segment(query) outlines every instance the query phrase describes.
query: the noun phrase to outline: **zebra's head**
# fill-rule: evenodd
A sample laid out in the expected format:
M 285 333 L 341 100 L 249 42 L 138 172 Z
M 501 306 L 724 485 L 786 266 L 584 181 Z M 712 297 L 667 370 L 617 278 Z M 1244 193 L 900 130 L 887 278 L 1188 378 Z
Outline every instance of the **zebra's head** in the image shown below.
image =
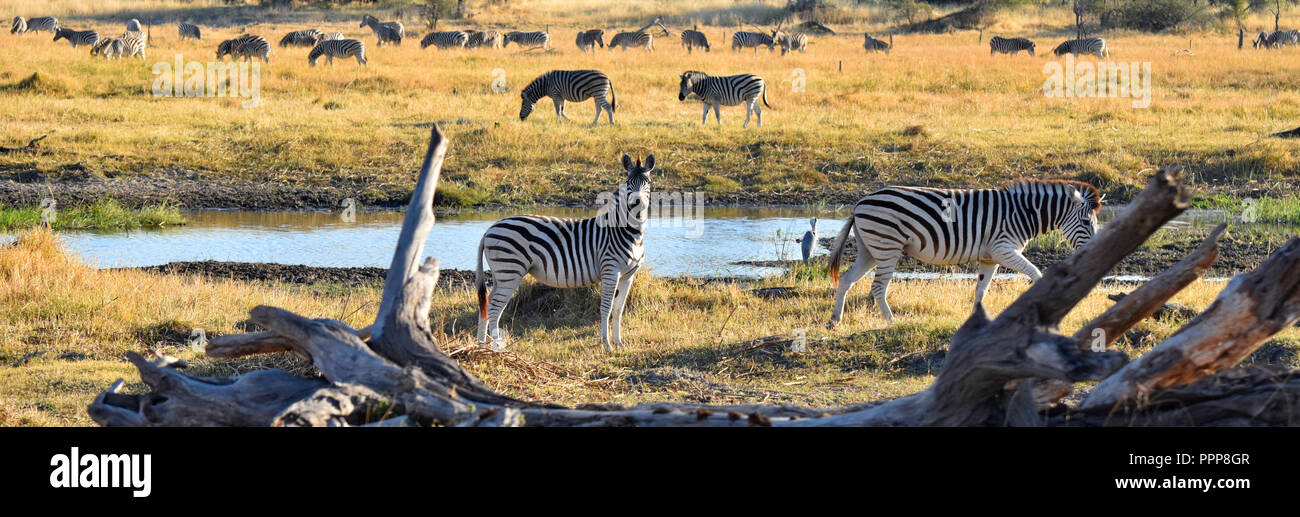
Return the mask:
M 376 18 L 369 14 L 365 14 L 359 26 L 360 27 L 365 27 L 369 25 L 378 21 Z
M 1028 44 L 1027 50 L 1029 55 L 1031 56 L 1035 56 L 1036 54 L 1036 43 L 1030 41 Z
M 679 101 L 684 101 L 690 96 L 694 94 L 694 89 L 699 82 L 708 77 L 705 73 L 697 71 L 688 71 L 680 75 L 680 80 Z
M 1060 230 L 1073 248 L 1077 249 L 1088 243 L 1096 233 L 1098 224 L 1097 217 L 1104 196 L 1098 193 L 1096 188 L 1086 183 L 1078 182 L 1066 182 L 1070 196 L 1070 207 L 1061 223 Z
M 545 75 L 536 79 L 521 91 L 521 102 L 520 117 L 521 121 L 527 119 L 534 109 L 536 102 L 543 96 L 544 82 Z
M 643 163 L 640 159 L 635 160 L 625 153 L 622 157 L 622 164 L 627 174 L 626 180 L 620 187 L 618 193 L 626 219 L 631 225 L 642 226 L 647 222 L 650 202 L 650 182 L 649 173 L 654 169 L 656 160 L 653 154 L 648 155 Z

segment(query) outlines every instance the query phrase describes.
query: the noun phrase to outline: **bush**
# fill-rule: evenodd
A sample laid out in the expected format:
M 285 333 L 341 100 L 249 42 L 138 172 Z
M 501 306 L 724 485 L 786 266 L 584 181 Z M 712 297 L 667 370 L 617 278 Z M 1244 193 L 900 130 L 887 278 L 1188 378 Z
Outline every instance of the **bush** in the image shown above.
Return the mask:
M 1184 28 L 1191 25 L 1203 25 L 1210 21 L 1203 6 L 1193 4 L 1191 0 L 1130 0 L 1119 7 L 1103 13 L 1100 18 L 1101 25 L 1106 28 L 1115 28 L 1132 29 L 1147 32 L 1159 32 Z

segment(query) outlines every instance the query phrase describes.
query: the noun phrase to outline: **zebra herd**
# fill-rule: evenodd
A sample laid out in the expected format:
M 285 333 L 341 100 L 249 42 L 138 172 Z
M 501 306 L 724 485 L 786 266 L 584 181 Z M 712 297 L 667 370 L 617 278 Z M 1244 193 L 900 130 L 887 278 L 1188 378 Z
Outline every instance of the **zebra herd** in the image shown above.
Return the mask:
M 1252 44 L 1254 48 L 1264 47 L 1269 49 L 1300 44 L 1300 30 L 1278 30 L 1271 33 L 1267 33 L 1261 32 Z
M 602 112 L 607 112 L 609 123 L 613 124 L 617 105 L 612 82 L 606 74 L 596 70 L 553 70 L 538 77 L 528 84 L 521 92 L 520 120 L 526 120 L 533 111 L 537 102 L 545 97 L 550 97 L 554 104 L 557 120 L 569 120 L 565 108 L 565 102 L 580 102 L 593 98 L 596 106 L 596 114 L 591 126 L 597 126 Z M 720 126 L 720 106 L 746 105 L 746 118 L 742 127 L 747 127 L 752 115 L 756 115 L 758 124 L 762 127 L 762 111 L 757 101 L 770 108 L 766 96 L 766 87 L 763 78 L 754 74 L 743 74 L 728 76 L 713 76 L 697 71 L 688 71 L 679 75 L 679 101 L 690 99 L 701 101 L 704 110 L 702 124 L 707 122 L 708 110 L 712 107 L 717 121 Z
M 60 26 L 56 17 L 41 17 L 26 19 L 17 15 L 12 21 L 11 34 L 24 34 L 48 31 L 54 34 L 53 41 L 66 40 L 74 48 L 81 46 L 90 46 L 90 56 L 108 59 L 132 57 L 146 58 L 146 49 L 148 45 L 148 36 L 143 32 L 139 20 L 131 19 L 126 22 L 126 31 L 119 37 L 102 37 L 97 30 L 77 30 Z

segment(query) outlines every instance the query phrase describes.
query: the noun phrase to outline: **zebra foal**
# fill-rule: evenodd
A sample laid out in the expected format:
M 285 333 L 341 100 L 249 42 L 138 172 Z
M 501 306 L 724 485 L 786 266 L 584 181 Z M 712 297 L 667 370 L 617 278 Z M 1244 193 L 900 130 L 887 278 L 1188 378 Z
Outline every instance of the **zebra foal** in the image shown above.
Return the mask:
M 98 31 L 90 30 L 80 31 L 64 28 L 56 29 L 53 41 L 57 41 L 60 39 L 65 39 L 75 48 L 80 45 L 88 45 L 93 46 L 100 38 Z
M 351 39 L 321 40 L 311 51 L 308 56 L 310 66 L 315 66 L 319 57 L 325 56 L 332 67 L 334 58 L 355 57 L 359 65 L 367 65 L 364 43 L 358 40 Z
M 493 224 L 485 233 L 478 246 L 475 281 L 479 305 L 478 342 L 505 346 L 498 324 L 501 314 L 525 277 L 531 274 L 539 283 L 558 288 L 574 288 L 600 284 L 601 298 L 599 313 L 601 344 L 607 352 L 623 345 L 621 334 L 621 318 L 629 290 L 644 260 L 643 236 L 647 223 L 650 199 L 649 174 L 655 169 L 655 156 L 651 154 L 642 162 L 624 154 L 621 163 L 627 175 L 610 202 L 593 218 L 573 219 L 528 215 L 505 218 Z M 489 296 L 485 285 L 484 260 L 491 268 L 494 285 Z
M 363 18 L 359 27 L 369 27 L 377 38 L 377 46 L 381 46 L 385 43 L 394 43 L 400 45 L 404 36 L 404 26 L 399 22 L 381 22 L 372 15 L 366 14 Z
M 1076 57 L 1081 54 L 1095 54 L 1098 58 L 1109 57 L 1109 50 L 1103 38 L 1089 38 L 1070 40 L 1064 42 L 1057 46 L 1052 52 L 1056 55 L 1072 54 Z
M 769 107 L 766 98 L 765 82 L 760 76 L 753 74 L 744 74 L 729 76 L 713 76 L 697 71 L 688 71 L 680 74 L 679 101 L 685 101 L 688 97 L 700 100 L 703 105 L 702 125 L 706 123 L 710 106 L 712 106 L 716 121 L 720 125 L 720 106 L 734 106 L 742 103 L 746 103 L 746 118 L 743 127 L 747 127 L 752 112 L 757 116 L 758 125 L 762 127 L 762 113 L 757 101 L 761 96 L 763 105 Z
M 180 39 L 193 39 L 201 41 L 201 31 L 197 25 L 186 23 L 178 23 L 177 28 Z
M 582 31 L 578 33 L 575 42 L 579 49 L 583 51 L 584 53 L 594 49 L 598 44 L 602 49 L 606 46 L 603 37 L 604 31 L 600 29 L 592 29 L 590 30 Z
M 596 106 L 596 115 L 591 126 L 597 126 L 602 111 L 607 111 L 610 124 L 614 124 L 614 115 L 616 103 L 612 81 L 603 73 L 596 70 L 556 70 L 545 73 L 534 80 L 521 91 L 521 101 L 520 119 L 525 121 L 534 109 L 536 103 L 543 97 L 550 97 L 553 101 L 558 119 L 569 120 L 565 111 L 565 101 L 580 102 L 589 98 L 594 99 Z
M 990 55 L 1001 53 L 1015 55 L 1020 51 L 1024 50 L 1031 56 L 1035 56 L 1036 44 L 1030 40 L 1023 38 L 1003 38 L 999 36 L 995 36 L 990 39 Z
M 981 304 L 990 282 L 1000 265 L 1029 276 L 1032 282 L 1038 280 L 1042 273 L 1020 253 L 1032 238 L 1059 228 L 1074 248 L 1084 246 L 1096 233 L 1098 212 L 1103 198 L 1094 187 L 1085 183 L 1059 180 L 1021 180 L 1000 189 L 965 190 L 912 187 L 887 187 L 872 193 L 860 200 L 832 244 L 829 270 L 837 293 L 828 326 L 832 330 L 840 321 L 847 293 L 855 283 L 874 267 L 876 272 L 870 292 L 886 320 L 893 323 L 893 316 L 886 299 L 889 284 L 898 261 L 905 254 L 927 264 L 952 265 L 977 261 L 979 265 L 974 303 Z M 850 232 L 855 235 L 858 256 L 841 279 L 839 266 Z

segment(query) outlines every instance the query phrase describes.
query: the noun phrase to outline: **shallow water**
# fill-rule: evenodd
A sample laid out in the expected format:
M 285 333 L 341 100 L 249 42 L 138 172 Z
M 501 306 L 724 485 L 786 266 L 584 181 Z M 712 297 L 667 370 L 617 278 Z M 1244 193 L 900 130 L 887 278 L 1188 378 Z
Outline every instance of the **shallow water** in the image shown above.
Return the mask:
M 190 223 L 183 227 L 107 233 L 67 232 L 59 236 L 71 250 L 100 268 L 146 266 L 172 262 L 209 260 L 243 262 L 259 262 L 332 267 L 388 266 L 404 214 L 397 212 L 357 212 L 354 222 L 345 222 L 339 213 L 322 212 L 196 210 L 185 213 Z M 781 268 L 738 265 L 734 262 L 797 259 L 801 255 L 798 240 L 809 228 L 808 218 L 815 213 L 809 208 L 703 207 L 701 217 L 652 218 L 646 237 L 647 265 L 655 275 L 708 277 L 731 276 L 755 277 L 779 273 Z M 568 217 L 585 217 L 595 213 L 590 209 L 547 208 L 528 211 L 479 211 L 440 216 L 429 237 L 426 254 L 440 258 L 443 268 L 474 270 L 478 241 L 487 227 L 500 218 L 525 212 Z M 1222 221 L 1228 214 L 1195 210 L 1170 223 L 1173 227 L 1210 227 Z M 838 212 L 820 211 L 819 238 L 832 237 L 839 231 L 848 210 Z M 917 273 L 898 275 L 904 278 L 963 277 L 959 274 Z M 1115 212 L 1113 208 L 1102 212 L 1103 221 L 1112 218 Z M 824 255 L 828 250 L 819 247 L 813 255 Z

